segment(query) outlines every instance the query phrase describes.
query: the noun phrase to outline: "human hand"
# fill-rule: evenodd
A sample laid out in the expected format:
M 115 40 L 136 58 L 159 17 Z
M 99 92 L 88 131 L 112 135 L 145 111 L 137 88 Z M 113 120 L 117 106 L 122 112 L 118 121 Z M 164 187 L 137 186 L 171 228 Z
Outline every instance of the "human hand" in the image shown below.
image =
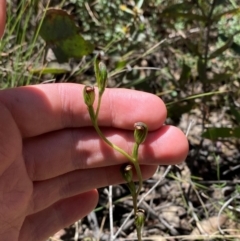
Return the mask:
M 95 188 L 123 182 L 120 170 L 121 164 L 127 161 L 124 157 L 107 146 L 98 136 L 92 126 L 82 95 L 83 86 L 75 84 L 52 84 L 48 85 L 29 86 L 0 91 L 0 236 L 3 241 L 43 241 L 55 232 L 88 214 L 96 206 L 98 199 L 98 194 Z M 148 126 L 150 131 L 145 143 L 141 145 L 139 152 L 139 160 L 141 164 L 143 176 L 148 179 L 155 171 L 157 166 L 161 164 L 175 164 L 185 159 L 188 151 L 188 143 L 183 133 L 175 127 L 163 125 L 166 117 L 166 107 L 159 98 L 150 94 L 130 90 L 118 89 L 107 89 L 104 94 L 99 117 L 99 124 L 103 129 L 104 134 L 113 142 L 125 150 L 131 150 L 133 143 L 133 123 L 140 121 L 145 122 Z M 3 9 L 4 0 L 0 0 L 0 10 Z
M 92 127 L 85 104 L 83 103 L 82 92 L 83 86 L 74 84 L 53 84 L 17 88 L 0 91 L 0 195 L 0 232 L 2 239 L 8 241 L 43 240 L 58 230 L 70 224 L 88 214 L 96 205 L 98 198 L 96 188 L 123 182 L 119 166 L 127 160 L 120 154 L 115 152 L 102 141 Z M 177 128 L 170 126 L 162 126 L 166 116 L 166 110 L 164 105 L 158 97 L 150 94 L 130 90 L 118 89 L 107 89 L 104 95 L 99 118 L 99 125 L 104 127 L 103 131 L 111 141 L 126 150 L 131 150 L 133 143 L 133 132 L 128 130 L 133 129 L 133 123 L 140 120 L 148 124 L 150 130 L 146 142 L 140 147 L 139 160 L 142 166 L 142 173 L 145 178 L 150 177 L 155 171 L 158 164 L 174 164 L 185 159 L 188 149 L 187 141 L 183 133 Z

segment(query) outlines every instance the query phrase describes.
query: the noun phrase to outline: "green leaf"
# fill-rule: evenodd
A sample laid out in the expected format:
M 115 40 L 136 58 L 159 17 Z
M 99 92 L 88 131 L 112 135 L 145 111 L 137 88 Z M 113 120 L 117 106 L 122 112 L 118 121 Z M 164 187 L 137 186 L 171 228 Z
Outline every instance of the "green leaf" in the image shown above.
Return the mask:
M 184 113 L 188 113 L 195 107 L 195 103 L 194 100 L 190 100 L 187 102 L 179 102 L 169 106 L 167 106 L 168 113 L 168 117 L 169 117 L 176 120 L 181 118 L 181 117 Z
M 71 72 L 71 69 L 69 65 L 63 64 L 54 63 L 50 63 L 46 66 L 39 66 L 33 67 L 29 69 L 28 69 L 31 74 L 41 75 L 42 74 L 52 74 L 56 75 L 59 74 L 63 74 Z
M 121 70 L 126 67 L 127 63 L 127 61 L 125 60 L 121 60 L 117 62 L 116 65 L 115 69 L 117 70 Z
M 170 12 L 174 12 L 172 13 L 179 11 L 188 11 L 192 8 L 192 4 L 187 2 L 182 2 L 184 3 L 171 4 L 167 7 L 165 8 L 163 12 L 165 13 Z
M 208 128 L 202 135 L 202 137 L 207 138 L 212 140 L 216 140 L 220 138 L 231 138 L 235 137 L 236 138 L 240 138 L 240 127 L 235 128 L 219 127 L 220 128 L 215 127 L 213 128 Z
M 207 20 L 208 19 L 204 16 L 190 13 L 172 12 L 167 12 L 169 13 L 165 13 L 164 16 L 169 17 L 171 17 L 175 19 L 176 18 L 181 18 L 189 20 L 193 20 L 197 21 L 206 22 Z
M 73 36 L 77 34 L 78 33 L 78 29 L 71 15 L 70 15 L 65 11 L 58 9 L 48 9 L 46 13 L 45 17 L 42 23 L 42 25 L 40 29 L 40 34 L 43 39 L 48 43 L 54 43 L 58 41 L 63 39 L 63 40 Z
M 240 45 L 235 43 L 236 42 L 234 42 L 231 47 L 231 48 L 236 54 L 240 55 Z
M 32 69 L 28 71 L 32 74 L 53 74 L 55 75 L 60 74 L 64 74 L 69 72 L 69 70 L 68 69 L 60 68 L 42 67 L 44 68 Z
M 240 7 L 238 8 L 237 8 L 225 11 L 215 15 L 213 18 L 213 21 L 219 21 L 220 18 L 227 15 L 227 16 L 232 15 L 232 16 L 236 15 L 240 13 Z
M 136 5 L 137 8 L 141 9 L 144 2 L 144 0 L 139 0 Z
M 94 47 L 90 42 L 85 40 L 79 33 L 79 29 L 75 24 L 74 20 L 71 15 L 70 15 L 65 11 L 58 9 L 49 9 L 46 13 L 45 17 L 42 23 L 39 34 L 45 40 L 48 47 L 52 49 L 59 63 L 67 62 L 69 58 L 80 58 L 85 55 L 92 53 L 94 49 Z
M 240 111 L 235 108 L 232 106 L 231 105 L 230 110 L 232 114 L 235 118 L 238 123 L 240 123 Z
M 226 1 L 224 0 L 216 0 L 216 5 L 220 5 L 225 4 Z
M 88 54 L 92 53 L 94 49 L 93 45 L 89 42 L 84 40 L 82 36 L 80 35 L 75 35 L 73 36 L 68 38 L 57 43 L 57 46 L 62 49 L 63 52 L 69 57 L 78 58 Z
M 233 42 L 230 48 L 237 54 L 240 55 L 240 45 L 236 44 L 238 43 Z M 228 37 L 222 34 L 219 34 L 219 38 L 224 41 L 227 41 L 228 39 Z M 237 32 L 233 35 L 235 36 L 239 33 Z
M 201 82 L 203 82 L 207 80 L 206 72 L 206 68 L 204 62 L 203 64 L 203 60 L 202 58 L 198 58 L 197 67 L 199 78 Z
M 210 54 L 209 59 L 212 59 L 218 57 L 220 55 L 226 50 L 230 48 L 233 42 L 233 36 L 229 37 L 229 38 L 224 45 L 219 48 Z
M 189 20 L 194 20 L 204 22 L 208 20 L 205 16 L 192 13 L 191 12 L 192 7 L 193 9 L 193 5 L 190 3 L 189 3 L 183 2 L 185 3 L 180 3 L 172 5 L 164 9 L 164 11 L 162 13 L 164 17 L 176 19 L 177 18 L 181 18 Z
M 133 87 L 137 90 L 145 91 L 146 92 L 150 92 L 152 91 L 150 86 L 148 82 L 151 78 L 152 77 L 147 77 L 143 78 L 139 78 L 132 81 L 127 84 L 122 85 L 121 87 L 125 88 L 129 88 Z
M 191 42 L 189 38 L 182 38 L 182 39 L 185 43 L 187 48 L 188 48 L 191 53 L 192 51 L 192 54 L 196 56 L 201 57 L 201 55 L 199 51 L 198 43 L 196 42 L 197 43 L 193 43 L 192 40 Z
M 191 72 L 191 68 L 187 65 L 184 63 L 183 63 L 181 75 L 179 79 L 179 82 L 180 86 L 184 86 L 188 80 L 190 76 Z

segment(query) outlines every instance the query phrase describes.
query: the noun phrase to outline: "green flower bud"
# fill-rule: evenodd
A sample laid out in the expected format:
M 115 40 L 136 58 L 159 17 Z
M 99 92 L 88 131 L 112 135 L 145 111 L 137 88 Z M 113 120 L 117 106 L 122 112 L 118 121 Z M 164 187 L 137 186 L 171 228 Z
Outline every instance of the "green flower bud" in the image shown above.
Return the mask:
M 144 226 L 145 218 L 145 211 L 142 209 L 138 209 L 135 215 L 135 222 L 136 228 L 140 229 Z
M 138 122 L 134 124 L 134 129 L 135 127 L 134 133 L 134 137 L 135 141 L 138 145 L 142 144 L 145 140 L 148 132 L 148 128 L 146 124 L 142 122 Z
M 84 101 L 87 106 L 89 107 L 93 105 L 95 98 L 95 91 L 93 86 L 87 85 L 86 85 L 83 90 Z
M 127 183 L 130 183 L 132 180 L 133 176 L 132 169 L 132 165 L 128 164 L 126 164 L 121 167 L 121 172 L 124 179 Z
M 101 60 L 101 56 L 99 55 L 98 54 L 95 58 L 94 63 L 94 67 L 95 75 L 100 94 L 104 94 L 103 93 L 107 85 L 107 82 L 108 74 L 106 66 Z
M 99 71 L 99 64 L 101 60 L 101 59 L 100 55 L 97 55 L 94 60 L 94 70 L 97 83 L 98 87 L 99 85 L 100 74 Z
M 107 85 L 108 72 L 107 71 L 106 65 L 102 62 L 100 62 L 99 65 L 99 82 L 98 84 L 99 92 L 101 95 L 104 91 Z

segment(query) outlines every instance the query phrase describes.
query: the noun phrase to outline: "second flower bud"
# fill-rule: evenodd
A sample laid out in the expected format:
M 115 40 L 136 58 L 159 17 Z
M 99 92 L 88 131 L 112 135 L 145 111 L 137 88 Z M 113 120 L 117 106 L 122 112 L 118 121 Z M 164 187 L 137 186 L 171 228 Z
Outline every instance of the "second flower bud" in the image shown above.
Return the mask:
M 146 124 L 142 122 L 138 122 L 134 124 L 134 137 L 136 144 L 140 145 L 141 144 L 144 142 L 147 136 L 148 132 L 148 128 Z
M 92 106 L 95 100 L 95 92 L 94 87 L 90 85 L 86 85 L 83 90 L 84 101 L 85 103 L 88 107 Z

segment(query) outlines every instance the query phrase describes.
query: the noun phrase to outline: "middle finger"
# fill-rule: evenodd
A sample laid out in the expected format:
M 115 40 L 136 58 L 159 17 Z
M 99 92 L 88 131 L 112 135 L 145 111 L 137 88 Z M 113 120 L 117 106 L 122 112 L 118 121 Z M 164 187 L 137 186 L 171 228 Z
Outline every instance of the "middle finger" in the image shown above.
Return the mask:
M 120 164 L 128 161 L 123 155 L 112 149 L 105 143 L 101 140 L 93 128 L 68 129 L 46 134 L 33 138 L 24 141 L 23 150 L 27 170 L 32 181 L 39 181 L 49 179 L 75 170 L 102 167 Z M 149 132 L 148 136 L 144 144 L 140 146 L 139 153 L 139 162 L 146 165 L 175 164 L 185 159 L 188 149 L 188 143 L 182 132 L 178 129 L 172 126 L 164 126 L 153 132 Z M 133 131 L 104 128 L 103 132 L 109 140 L 120 147 L 131 155 L 133 144 Z

